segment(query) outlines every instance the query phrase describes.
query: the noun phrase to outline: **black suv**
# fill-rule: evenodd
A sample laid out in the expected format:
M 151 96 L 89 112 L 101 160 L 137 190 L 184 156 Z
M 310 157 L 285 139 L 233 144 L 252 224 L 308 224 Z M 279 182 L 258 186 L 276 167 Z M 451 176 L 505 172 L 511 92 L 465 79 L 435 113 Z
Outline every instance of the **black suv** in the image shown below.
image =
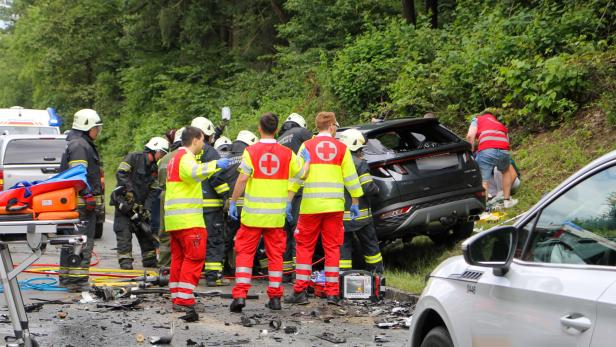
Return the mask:
M 474 222 L 485 209 L 485 198 L 479 169 L 472 157 L 470 144 L 457 136 L 434 119 L 424 119 L 404 118 L 372 124 L 353 126 L 362 132 L 367 142 L 363 150 L 365 159 L 369 162 L 372 177 L 380 189 L 379 196 L 371 202 L 375 226 L 380 242 L 387 243 L 399 238 L 409 242 L 416 235 L 427 235 L 436 243 L 443 243 L 455 239 L 466 238 L 472 233 Z M 340 132 L 346 129 L 341 127 Z

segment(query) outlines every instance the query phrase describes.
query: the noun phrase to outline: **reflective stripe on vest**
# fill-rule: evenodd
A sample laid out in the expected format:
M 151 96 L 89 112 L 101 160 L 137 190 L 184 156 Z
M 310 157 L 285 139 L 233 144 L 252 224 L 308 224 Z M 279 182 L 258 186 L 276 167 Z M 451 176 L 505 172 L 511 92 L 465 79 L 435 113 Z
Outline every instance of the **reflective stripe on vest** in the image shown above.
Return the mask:
M 164 218 L 165 230 L 170 231 L 186 229 L 198 227 L 205 227 L 203 215 L 203 202 L 201 185 L 201 181 L 209 177 L 216 172 L 216 162 L 212 161 L 207 163 L 199 164 L 196 160 L 194 154 L 185 148 L 180 148 L 176 154 L 168 163 L 166 189 L 164 207 L 165 213 Z
M 510 148 L 507 127 L 498 121 L 491 114 L 486 114 L 481 116 L 477 117 L 477 127 L 478 151 L 486 149 L 496 149 L 509 150 Z
M 363 193 L 351 155 L 347 147 L 341 142 L 331 137 L 320 135 L 303 143 L 302 148 L 306 148 L 310 154 L 311 161 L 308 175 L 305 179 L 304 187 L 300 209 L 300 214 L 311 214 L 344 211 L 344 190 L 348 190 L 352 197 L 361 197 Z
M 298 160 L 290 149 L 277 143 L 259 142 L 248 147 L 244 153 L 241 168 L 246 173 L 250 173 L 250 178 L 247 183 L 244 198 L 244 204 L 241 215 L 242 224 L 253 227 L 275 228 L 285 226 L 285 213 L 288 197 L 290 175 L 296 176 L 300 166 Z

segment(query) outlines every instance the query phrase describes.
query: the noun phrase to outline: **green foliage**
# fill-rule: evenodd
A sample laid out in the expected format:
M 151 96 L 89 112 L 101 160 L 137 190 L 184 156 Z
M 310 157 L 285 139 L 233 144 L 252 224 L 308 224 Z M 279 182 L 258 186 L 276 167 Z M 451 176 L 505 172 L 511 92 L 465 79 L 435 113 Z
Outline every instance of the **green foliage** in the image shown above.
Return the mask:
M 419 116 L 428 111 L 435 112 L 443 122 L 457 127 L 470 115 L 492 106 L 498 109 L 509 123 L 529 128 L 553 126 L 572 117 L 583 107 L 601 107 L 612 123 L 616 123 L 615 47 L 612 26 L 616 5 L 611 0 L 524 1 L 439 0 L 439 29 L 432 29 L 430 14 L 417 2 L 417 26 L 410 25 L 403 19 L 400 0 L 312 0 L 198 1 L 145 0 L 107 1 L 80 0 L 16 0 L 11 8 L 2 10 L 0 15 L 10 26 L 0 35 L 0 103 L 3 107 L 15 105 L 41 108 L 56 106 L 69 125 L 72 112 L 85 106 L 97 109 L 106 123 L 100 142 L 107 163 L 112 165 L 128 151 L 141 148 L 148 138 L 187 124 L 194 116 L 206 116 L 218 123 L 221 106 L 231 106 L 233 116 L 226 135 L 233 137 L 241 128 L 256 130 L 256 119 L 262 112 L 273 111 L 283 116 L 293 111 L 305 115 L 310 125 L 316 112 L 327 109 L 336 112 L 343 124 L 352 124 L 386 112 L 394 117 Z

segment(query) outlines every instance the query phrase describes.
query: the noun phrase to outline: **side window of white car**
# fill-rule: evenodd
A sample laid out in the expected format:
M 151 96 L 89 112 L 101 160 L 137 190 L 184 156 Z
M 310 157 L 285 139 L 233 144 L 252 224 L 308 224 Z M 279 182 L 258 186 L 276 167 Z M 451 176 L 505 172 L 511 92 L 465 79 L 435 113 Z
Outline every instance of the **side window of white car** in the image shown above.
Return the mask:
M 530 243 L 522 259 L 527 261 L 547 263 L 616 266 L 616 167 L 611 167 L 599 172 L 579 183 L 552 202 L 544 208 L 531 235 Z

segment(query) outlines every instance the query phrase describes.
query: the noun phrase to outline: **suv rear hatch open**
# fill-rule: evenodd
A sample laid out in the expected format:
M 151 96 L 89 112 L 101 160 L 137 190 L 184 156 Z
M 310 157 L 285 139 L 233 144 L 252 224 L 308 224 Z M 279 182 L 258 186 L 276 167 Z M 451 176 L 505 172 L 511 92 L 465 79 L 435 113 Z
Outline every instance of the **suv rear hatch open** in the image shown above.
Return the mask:
M 444 213 L 453 215 L 452 223 L 469 216 L 479 214 L 483 209 L 481 201 L 483 193 L 479 171 L 471 156 L 470 145 L 433 119 L 402 119 L 359 127 L 367 139 L 364 155 L 370 166 L 372 176 L 381 189 L 379 197 L 373 204 L 373 214 L 380 234 L 402 234 L 409 227 L 426 226 L 432 222 L 440 221 Z M 417 214 L 418 220 L 409 220 L 409 216 L 419 210 L 438 205 L 446 206 L 437 213 Z M 458 202 L 468 199 L 471 203 L 461 208 Z M 446 211 L 447 206 L 454 206 L 453 210 Z

